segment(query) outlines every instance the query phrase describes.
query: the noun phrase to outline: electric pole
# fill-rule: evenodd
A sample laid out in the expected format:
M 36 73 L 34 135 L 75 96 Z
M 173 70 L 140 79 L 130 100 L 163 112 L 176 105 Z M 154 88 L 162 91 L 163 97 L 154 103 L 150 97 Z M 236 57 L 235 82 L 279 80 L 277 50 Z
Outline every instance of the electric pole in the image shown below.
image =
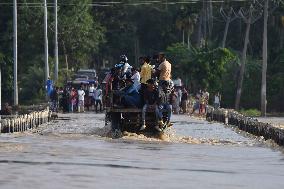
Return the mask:
M 18 104 L 18 92 L 17 75 L 17 43 L 17 0 L 13 0 L 13 27 L 14 33 L 13 40 L 13 46 L 14 70 L 14 106 L 17 106 Z
M 263 55 L 262 72 L 262 77 L 261 94 L 261 116 L 266 116 L 266 111 L 267 107 L 266 100 L 266 92 L 267 84 L 266 80 L 267 64 L 267 31 L 268 13 L 268 8 L 269 4 L 268 0 L 265 0 L 264 5 L 264 23 L 263 40 Z
M 44 59 L 45 63 L 45 81 L 47 81 L 49 76 L 49 71 L 48 56 L 48 41 L 47 26 L 47 5 L 46 0 L 44 0 L 44 32 L 45 48 L 45 55 Z
M 57 24 L 58 26 L 57 19 L 57 0 L 54 0 L 54 4 L 55 20 L 55 48 L 54 52 L 55 58 L 55 75 L 54 77 L 55 83 L 58 79 L 58 29 Z

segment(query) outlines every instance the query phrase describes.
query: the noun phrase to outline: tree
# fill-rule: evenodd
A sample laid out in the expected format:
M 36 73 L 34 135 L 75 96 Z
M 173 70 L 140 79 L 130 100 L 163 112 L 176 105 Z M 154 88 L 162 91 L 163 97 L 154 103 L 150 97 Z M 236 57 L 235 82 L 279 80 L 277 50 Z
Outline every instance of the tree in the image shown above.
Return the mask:
M 220 84 L 222 83 L 221 80 L 226 70 L 224 66 L 235 59 L 235 55 L 227 49 L 221 48 L 214 49 L 200 48 L 193 48 L 193 47 L 189 49 L 180 43 L 170 45 L 167 49 L 167 53 L 170 60 L 173 64 L 173 77 L 181 77 L 185 82 L 187 84 L 191 83 L 192 90 L 196 90 L 199 88 L 210 87 L 211 90 L 220 90 L 221 88 Z
M 251 25 L 252 24 L 260 18 L 261 12 L 261 11 L 256 8 L 251 4 L 249 9 L 250 10 L 246 11 L 243 9 L 240 10 L 239 14 L 246 24 L 246 29 L 245 36 L 244 45 L 241 58 L 241 64 L 239 76 L 238 80 L 236 97 L 235 104 L 235 109 L 238 110 L 239 110 L 240 106 L 241 95 L 242 91 L 243 80 L 245 71 L 245 66 L 247 54 L 247 50 L 249 41 L 249 37 Z
M 232 6 L 227 14 L 223 8 L 222 6 L 220 9 L 220 12 L 222 16 L 226 23 L 225 26 L 223 38 L 221 47 L 224 48 L 225 48 L 226 44 L 227 36 L 230 23 L 236 19 L 237 18 L 238 18 L 234 11 L 233 7 Z
M 89 66 L 94 67 L 92 60 L 92 55 L 98 51 L 99 44 L 104 41 L 104 29 L 96 19 L 96 17 L 91 14 L 92 7 L 90 6 L 91 0 L 63 0 L 59 3 L 60 7 L 58 13 L 58 21 L 59 39 L 59 43 L 66 58 L 68 55 L 68 67 L 77 69 L 83 66 Z

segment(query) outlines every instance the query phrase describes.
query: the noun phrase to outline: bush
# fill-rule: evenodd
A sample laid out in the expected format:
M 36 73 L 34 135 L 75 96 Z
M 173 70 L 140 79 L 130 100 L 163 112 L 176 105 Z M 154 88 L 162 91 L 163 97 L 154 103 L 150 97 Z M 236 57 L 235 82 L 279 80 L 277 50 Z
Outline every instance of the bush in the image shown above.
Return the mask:
M 240 112 L 246 116 L 253 117 L 257 117 L 261 116 L 261 112 L 259 110 L 255 109 L 249 109 L 245 110 L 243 108 Z

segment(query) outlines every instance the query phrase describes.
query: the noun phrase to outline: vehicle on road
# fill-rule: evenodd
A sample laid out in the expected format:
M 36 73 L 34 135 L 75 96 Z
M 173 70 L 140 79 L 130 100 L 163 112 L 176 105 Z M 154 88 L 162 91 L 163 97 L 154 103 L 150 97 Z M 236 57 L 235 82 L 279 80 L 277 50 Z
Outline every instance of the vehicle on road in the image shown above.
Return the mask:
M 119 106 L 118 106 L 113 102 L 119 100 L 112 94 L 116 91 L 112 91 L 109 95 L 107 99 L 105 115 L 105 125 L 110 125 L 113 131 L 117 134 L 117 132 L 123 132 L 125 131 L 135 133 L 141 133 L 151 135 L 160 135 L 171 125 L 164 125 L 160 126 L 161 130 L 161 131 L 156 130 L 155 126 L 156 127 L 158 123 L 156 117 L 156 115 L 154 109 L 148 109 L 146 113 L 146 119 L 145 121 L 147 126 L 145 130 L 141 131 L 140 129 L 142 125 L 142 108 L 126 108 Z M 166 111 L 164 112 L 163 113 L 163 117 L 164 123 L 165 123 L 167 119 L 167 115 Z

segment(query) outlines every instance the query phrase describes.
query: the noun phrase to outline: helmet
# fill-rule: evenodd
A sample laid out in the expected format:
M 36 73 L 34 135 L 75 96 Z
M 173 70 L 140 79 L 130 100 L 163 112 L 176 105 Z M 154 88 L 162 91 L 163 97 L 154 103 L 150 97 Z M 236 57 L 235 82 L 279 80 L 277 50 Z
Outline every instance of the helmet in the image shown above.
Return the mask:
M 121 55 L 120 57 L 120 61 L 121 63 L 125 63 L 129 60 L 128 59 L 126 55 Z

